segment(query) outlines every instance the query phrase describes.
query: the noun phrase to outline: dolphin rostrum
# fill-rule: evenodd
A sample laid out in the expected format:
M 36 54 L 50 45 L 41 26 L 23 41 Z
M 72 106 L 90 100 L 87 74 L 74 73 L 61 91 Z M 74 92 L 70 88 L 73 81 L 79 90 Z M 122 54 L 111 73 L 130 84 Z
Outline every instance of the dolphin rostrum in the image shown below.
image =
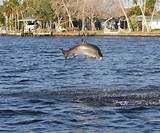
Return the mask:
M 80 55 L 84 55 L 88 57 L 97 59 L 101 60 L 103 57 L 103 56 L 100 49 L 96 46 L 96 45 L 85 42 L 82 43 L 71 48 L 67 50 L 60 49 L 64 55 L 64 56 L 66 60 L 68 56 L 76 57 L 76 56 Z

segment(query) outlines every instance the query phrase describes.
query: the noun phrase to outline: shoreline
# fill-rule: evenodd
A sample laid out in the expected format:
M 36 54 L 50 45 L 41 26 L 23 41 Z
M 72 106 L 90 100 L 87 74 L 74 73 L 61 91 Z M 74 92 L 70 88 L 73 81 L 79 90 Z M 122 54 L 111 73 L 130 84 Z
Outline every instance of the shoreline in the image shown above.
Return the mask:
M 108 32 L 104 33 L 103 31 L 90 31 L 86 32 L 65 32 L 57 33 L 53 33 L 53 36 L 120 36 L 124 37 L 122 36 L 126 37 L 124 36 L 128 37 L 130 36 L 130 37 L 134 36 L 132 37 L 160 37 L 160 32 Z
M 84 32 L 80 31 L 76 31 L 74 32 L 41 32 L 29 33 L 31 34 L 27 33 L 23 34 L 19 32 L 12 32 L 0 33 L 0 36 L 25 36 L 23 37 L 28 36 L 112 36 L 133 37 L 131 36 L 136 37 L 160 37 L 160 32 L 105 32 L 104 34 L 104 31 L 86 31 Z

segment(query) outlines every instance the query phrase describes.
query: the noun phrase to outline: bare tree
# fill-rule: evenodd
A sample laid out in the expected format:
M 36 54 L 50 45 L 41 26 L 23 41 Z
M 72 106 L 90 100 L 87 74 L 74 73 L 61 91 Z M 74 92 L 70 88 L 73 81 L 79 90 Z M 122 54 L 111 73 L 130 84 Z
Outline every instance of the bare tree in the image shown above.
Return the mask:
M 141 0 L 134 0 L 134 3 L 139 6 L 142 14 L 143 19 L 142 32 L 144 32 L 144 25 L 146 28 L 148 33 L 149 31 L 149 27 L 146 20 L 145 15 L 145 13 L 143 9 L 142 8 Z M 146 3 L 146 0 L 145 1 L 144 3 Z
M 64 15 L 64 10 L 62 5 L 61 0 L 52 0 L 51 2 L 52 8 L 54 12 L 55 16 L 56 21 L 57 19 L 56 26 L 59 27 L 60 27 L 62 19 L 63 19 Z
M 67 24 L 69 21 L 69 26 L 70 28 L 74 28 L 73 21 L 73 17 L 76 17 L 77 15 L 78 10 L 79 12 L 79 7 L 78 7 L 80 3 L 78 0 L 52 0 L 52 9 L 53 9 L 57 19 L 59 27 L 61 24 L 61 22 L 64 17 L 68 16 L 68 20 L 66 20 Z
M 127 22 L 129 30 L 130 31 L 131 31 L 128 17 L 124 7 L 124 3 L 123 0 L 119 0 L 119 2 L 116 1 L 118 0 L 52 0 L 52 9 L 54 10 L 56 17 L 58 20 L 58 25 L 60 25 L 61 21 L 62 18 L 67 15 L 68 17 L 68 21 L 70 25 L 70 27 L 74 27 L 73 22 L 73 18 L 80 19 L 82 20 L 82 30 L 86 29 L 85 28 L 85 22 L 87 19 L 90 23 L 91 29 L 93 30 L 95 29 L 94 24 L 95 17 L 96 18 L 103 18 L 118 17 L 124 15 L 125 15 Z
M 80 16 L 82 20 L 82 30 L 84 30 L 84 22 L 85 18 L 88 18 L 90 21 L 91 25 L 91 29 L 93 30 L 95 29 L 94 24 L 94 19 L 97 18 L 104 18 L 106 19 L 112 17 L 117 17 L 122 15 L 123 13 L 121 12 L 121 8 L 119 7 L 119 3 L 115 0 L 82 0 L 84 1 L 80 3 L 80 14 L 81 14 Z
M 66 3 L 65 2 L 64 0 L 62 0 L 62 3 L 68 15 L 69 18 L 69 22 L 71 26 L 71 28 L 74 28 L 73 22 L 72 22 L 71 12 L 69 11 L 69 7 L 68 8 L 66 3 L 68 2 L 68 6 L 71 1 L 70 0 L 66 1 Z M 73 1 L 72 2 L 73 2 Z M 73 3 L 72 3 L 73 4 Z
M 119 0 L 119 3 L 122 10 L 127 21 L 127 25 L 128 25 L 129 32 L 131 32 L 131 30 L 128 16 L 127 15 L 124 8 L 124 4 L 122 0 Z
M 157 3 L 158 5 L 158 0 L 156 0 L 153 11 L 151 17 L 150 24 L 152 22 L 154 14 L 155 14 L 156 8 Z M 151 32 L 151 29 L 150 30 Z

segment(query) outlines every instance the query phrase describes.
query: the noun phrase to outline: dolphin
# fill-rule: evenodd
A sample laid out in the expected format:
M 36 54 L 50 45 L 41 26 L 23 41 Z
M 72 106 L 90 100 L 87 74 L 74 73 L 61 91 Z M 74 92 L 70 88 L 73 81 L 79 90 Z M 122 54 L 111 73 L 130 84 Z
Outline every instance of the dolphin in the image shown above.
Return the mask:
M 87 43 L 85 40 L 84 42 L 73 47 L 67 50 L 65 50 L 62 48 L 59 49 L 62 51 L 62 52 L 66 60 L 68 57 L 69 56 L 75 57 L 79 55 L 84 55 L 90 58 L 92 58 L 100 60 L 104 57 L 103 56 L 100 49 L 95 45 L 93 44 Z

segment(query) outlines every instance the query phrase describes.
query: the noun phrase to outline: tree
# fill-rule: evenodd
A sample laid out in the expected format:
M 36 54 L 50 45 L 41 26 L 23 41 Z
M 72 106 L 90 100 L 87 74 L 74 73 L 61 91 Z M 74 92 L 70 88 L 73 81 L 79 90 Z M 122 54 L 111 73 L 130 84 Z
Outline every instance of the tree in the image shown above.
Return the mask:
M 9 1 L 4 1 L 3 4 L 3 8 L 2 6 L 3 10 L 2 11 L 5 18 L 5 24 L 7 28 L 8 26 L 9 30 L 13 30 L 14 28 L 14 31 L 17 27 L 18 13 L 18 9 L 20 1 L 18 0 L 7 0 Z
M 3 6 L 0 6 L 0 27 L 3 26 L 4 26 L 5 20 L 5 18 L 3 14 Z
M 143 4 L 141 1 L 142 0 L 133 0 L 133 1 L 135 5 L 134 7 L 130 8 L 129 12 L 128 13 L 129 16 L 136 15 L 142 15 L 142 13 L 140 8 L 141 6 L 144 13 L 144 15 L 148 16 L 151 15 L 154 8 L 154 6 L 156 2 L 156 0 L 143 0 Z
M 145 12 L 144 11 L 140 0 L 134 0 L 134 3 L 137 4 L 135 5 L 139 7 L 143 18 L 142 24 L 143 22 L 142 27 L 142 32 L 144 32 L 144 25 L 146 27 L 147 31 L 148 32 L 149 32 L 149 28 L 145 17 Z M 145 1 L 144 3 L 146 3 Z
M 48 1 L 44 0 L 33 0 L 34 3 L 33 4 L 34 14 L 33 15 L 35 18 L 43 20 L 45 22 L 49 22 L 49 24 L 52 20 L 53 22 L 53 11 L 51 7 L 51 0 L 46 0 Z
M 146 6 L 145 15 L 152 15 L 152 13 L 154 9 L 156 2 L 156 0 L 147 0 L 146 2 Z
M 156 0 L 154 6 L 151 17 L 150 24 L 152 22 L 154 14 L 155 14 L 156 8 L 157 3 L 158 5 L 158 0 Z M 150 28 L 150 30 L 151 30 L 151 29 Z
M 122 10 L 124 14 L 127 21 L 127 25 L 128 25 L 129 32 L 131 32 L 131 30 L 128 16 L 127 15 L 127 14 L 124 9 L 124 4 L 122 2 L 124 1 L 119 0 L 119 3 Z
M 79 13 L 80 18 L 84 21 L 85 19 L 89 19 L 89 20 L 91 24 L 91 29 L 95 30 L 94 29 L 94 24 L 93 24 L 95 19 L 97 18 L 100 19 L 106 19 L 112 17 L 117 17 L 123 15 L 123 12 L 122 12 L 118 2 L 116 1 L 118 0 L 83 0 L 80 6 L 80 10 Z M 82 24 L 82 29 L 83 31 L 84 27 Z
M 72 20 L 71 13 L 68 8 L 67 5 L 64 0 L 62 0 L 62 3 L 66 11 L 69 18 L 69 24 L 70 22 L 69 28 L 71 24 L 71 28 L 75 28 L 74 27 Z M 69 4 L 69 1 L 68 2 Z
M 52 0 L 51 3 L 51 7 L 53 11 L 54 16 L 53 17 L 56 22 L 56 26 L 59 27 L 61 26 L 61 22 L 63 18 L 65 15 L 65 11 L 61 2 L 61 0 Z

